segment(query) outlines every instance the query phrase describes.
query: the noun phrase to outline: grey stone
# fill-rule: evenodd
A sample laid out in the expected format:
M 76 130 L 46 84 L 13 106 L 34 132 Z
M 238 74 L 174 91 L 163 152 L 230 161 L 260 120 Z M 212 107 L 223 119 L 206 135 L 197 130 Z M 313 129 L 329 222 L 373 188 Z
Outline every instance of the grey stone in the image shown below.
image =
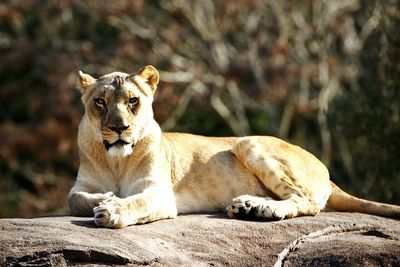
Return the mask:
M 78 265 L 93 266 L 103 265 L 124 266 L 140 266 L 144 265 L 155 266 L 400 266 L 400 221 L 381 217 L 362 214 L 329 212 L 320 214 L 314 217 L 302 217 L 276 222 L 235 220 L 226 218 L 224 214 L 202 214 L 180 215 L 176 219 L 159 221 L 148 224 L 131 226 L 123 229 L 112 229 L 96 228 L 92 218 L 71 217 L 67 216 L 26 219 L 0 219 L 0 266 L 74 266 Z

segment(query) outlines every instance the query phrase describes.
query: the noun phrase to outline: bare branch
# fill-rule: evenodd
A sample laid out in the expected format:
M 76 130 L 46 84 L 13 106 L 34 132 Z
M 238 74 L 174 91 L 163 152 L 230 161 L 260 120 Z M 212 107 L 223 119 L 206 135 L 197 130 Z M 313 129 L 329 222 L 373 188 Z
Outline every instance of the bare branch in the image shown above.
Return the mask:
M 227 84 L 227 89 L 230 94 L 234 108 L 235 113 L 242 132 L 246 135 L 250 134 L 250 127 L 245 111 L 243 99 L 241 95 L 241 93 L 238 87 L 236 82 L 230 80 Z
M 225 120 L 236 136 L 242 136 L 246 135 L 246 132 L 242 128 L 239 123 L 237 119 L 234 117 L 229 109 L 223 102 L 221 99 L 219 90 L 215 90 L 211 97 L 211 104 L 212 106 L 223 119 Z

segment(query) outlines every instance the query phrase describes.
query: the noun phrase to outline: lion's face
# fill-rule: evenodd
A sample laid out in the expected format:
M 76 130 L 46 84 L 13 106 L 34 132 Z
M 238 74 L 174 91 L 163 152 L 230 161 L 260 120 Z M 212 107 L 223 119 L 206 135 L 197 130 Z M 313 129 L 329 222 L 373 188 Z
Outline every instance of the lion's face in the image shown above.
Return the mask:
M 85 110 L 92 128 L 95 132 L 95 138 L 102 142 L 105 148 L 111 156 L 126 156 L 132 153 L 135 144 L 143 138 L 146 134 L 146 128 L 153 120 L 153 114 L 152 107 L 153 95 L 159 79 L 157 70 L 151 66 L 147 66 L 135 75 L 131 75 L 124 73 L 116 72 L 103 76 L 96 80 L 89 75 L 80 72 L 80 80 L 81 90 L 83 94 L 82 99 L 85 106 Z

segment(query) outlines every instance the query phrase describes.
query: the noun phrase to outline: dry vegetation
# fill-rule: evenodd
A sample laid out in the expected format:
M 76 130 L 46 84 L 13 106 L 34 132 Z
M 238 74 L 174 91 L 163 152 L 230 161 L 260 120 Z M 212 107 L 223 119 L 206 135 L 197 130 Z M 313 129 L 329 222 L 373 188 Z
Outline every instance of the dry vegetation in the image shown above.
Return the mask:
M 133 72 L 147 64 L 155 65 L 160 71 L 162 79 L 154 106 L 157 119 L 165 130 L 182 131 L 210 135 L 235 135 L 258 134 L 275 135 L 307 148 L 322 159 L 330 168 L 333 180 L 352 193 L 377 200 L 400 203 L 400 137 L 400 9 L 398 0 L 366 1 L 359 0 L 279 1 L 272 0 L 230 1 L 197 0 L 147 1 L 10 0 L 0 3 L 0 217 L 19 216 L 25 217 L 66 211 L 66 194 L 73 182 L 78 166 L 76 143 L 76 131 L 82 112 L 78 93 L 74 88 L 78 69 L 99 76 L 115 70 Z

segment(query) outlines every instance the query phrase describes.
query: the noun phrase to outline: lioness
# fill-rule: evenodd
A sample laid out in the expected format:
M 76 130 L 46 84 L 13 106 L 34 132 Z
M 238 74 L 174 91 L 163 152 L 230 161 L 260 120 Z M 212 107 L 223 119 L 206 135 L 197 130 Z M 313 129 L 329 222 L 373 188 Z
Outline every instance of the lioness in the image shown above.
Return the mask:
M 80 165 L 76 182 L 69 194 L 68 201 L 73 215 L 90 216 L 94 215 L 94 221 L 98 226 L 116 228 L 174 217 L 179 213 L 206 211 L 220 211 L 226 208 L 229 217 L 243 218 L 252 217 L 279 220 L 306 215 L 315 215 L 326 206 L 341 211 L 360 212 L 386 216 L 400 216 L 400 207 L 356 198 L 345 193 L 330 181 L 327 168 L 316 158 L 305 150 L 273 137 L 263 136 L 215 138 L 181 133 L 163 133 L 153 117 L 152 103 L 159 79 L 158 71 L 152 66 L 147 66 L 134 75 L 115 72 L 96 79 L 79 71 L 79 80 L 85 112 L 79 127 L 78 138 Z

